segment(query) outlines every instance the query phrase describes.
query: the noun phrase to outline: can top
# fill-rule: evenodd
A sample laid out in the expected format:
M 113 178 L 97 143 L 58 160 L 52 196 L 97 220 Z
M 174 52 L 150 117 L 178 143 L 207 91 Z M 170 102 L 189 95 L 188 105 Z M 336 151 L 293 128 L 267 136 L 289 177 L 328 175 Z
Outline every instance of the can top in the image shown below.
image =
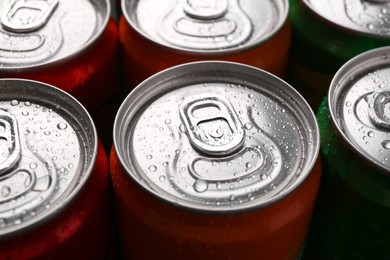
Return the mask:
M 108 0 L 8 0 L 1 0 L 0 5 L 0 66 L 1 70 L 8 70 L 24 68 L 33 68 L 62 61 L 73 57 L 90 46 L 103 32 L 109 19 L 110 13 L 110 5 Z
M 129 24 L 145 38 L 153 42 L 176 52 L 203 55 L 212 54 L 212 55 L 242 52 L 255 47 L 265 42 L 278 32 L 287 19 L 289 5 L 287 0 L 163 0 L 122 0 L 122 7 L 123 13 Z
M 318 128 L 314 114 L 302 97 L 289 85 L 271 74 L 255 68 L 236 63 L 211 61 L 185 64 L 166 70 L 151 77 L 142 83 L 128 95 L 119 110 L 114 125 L 114 143 L 117 154 L 121 163 L 131 177 L 148 191 L 165 201 L 184 208 L 210 212 L 230 212 L 263 207 L 284 197 L 297 187 L 306 178 L 316 161 L 319 148 Z
M 92 121 L 89 115 L 79 102 L 69 95 L 62 91 L 49 85 L 34 81 L 14 79 L 0 79 L 0 239 L 9 237 L 31 229 L 47 221 L 60 212 L 76 197 L 89 178 L 96 158 L 97 148 L 97 135 Z
M 302 0 L 304 4 L 308 7 L 315 13 L 330 22 L 345 29 L 361 33 L 365 33 L 382 37 L 389 37 L 390 33 L 390 0 L 330 0 L 326 1 L 310 0 Z
M 390 116 L 388 107 L 390 103 L 390 47 L 384 47 L 365 52 L 355 57 L 342 66 L 333 78 L 328 95 L 329 96 L 328 105 L 332 122 L 343 139 L 352 149 L 367 161 L 386 174 L 390 176 L 390 140 L 389 134 L 390 128 Z

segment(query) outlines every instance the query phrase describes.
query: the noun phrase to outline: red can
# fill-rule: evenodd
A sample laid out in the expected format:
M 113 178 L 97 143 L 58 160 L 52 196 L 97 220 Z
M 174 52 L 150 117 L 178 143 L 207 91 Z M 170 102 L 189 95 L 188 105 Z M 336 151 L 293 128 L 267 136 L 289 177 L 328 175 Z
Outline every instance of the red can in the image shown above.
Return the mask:
M 107 155 L 98 139 L 93 122 L 84 107 L 75 99 L 60 89 L 35 81 L 16 79 L 1 79 L 0 85 L 0 259 L 103 259 L 107 254 L 111 226 L 109 180 Z
M 159 73 L 143 82 L 127 96 L 118 112 L 114 126 L 114 145 L 110 158 L 110 170 L 114 189 L 122 253 L 125 259 L 296 259 L 303 246 L 310 221 L 320 179 L 319 136 L 316 119 L 310 107 L 293 88 L 275 76 L 257 68 L 226 62 L 198 62 L 177 66 Z
M 89 111 L 93 111 L 118 91 L 118 59 L 117 55 L 118 45 L 117 25 L 110 15 L 110 0 L 34 0 L 24 1 L 2 0 L 0 4 L 1 17 L 0 38 L 0 78 L 21 78 L 42 81 L 60 88 L 77 98 Z
M 287 17 L 289 4 L 287 0 L 266 0 L 262 1 L 252 0 L 247 1 L 239 0 L 230 1 L 226 0 L 214 0 L 210 1 L 198 0 L 179 1 L 173 0 L 156 1 L 138 0 L 123 0 L 122 5 L 122 15 L 119 22 L 119 36 L 123 51 L 123 61 L 129 87 L 132 88 L 148 77 L 164 69 L 183 63 L 205 60 L 222 60 L 238 62 L 261 68 L 281 77 L 285 74 L 286 62 L 289 50 L 291 33 Z

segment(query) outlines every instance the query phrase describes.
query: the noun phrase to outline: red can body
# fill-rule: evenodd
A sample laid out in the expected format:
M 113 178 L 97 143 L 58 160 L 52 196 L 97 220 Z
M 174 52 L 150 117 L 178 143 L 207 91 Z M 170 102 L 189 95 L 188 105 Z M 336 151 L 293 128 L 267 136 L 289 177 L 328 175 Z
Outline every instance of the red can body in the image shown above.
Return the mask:
M 124 259 L 296 259 L 303 248 L 318 190 L 321 172 L 321 164 L 318 156 L 319 138 L 314 114 L 299 94 L 289 85 L 273 75 L 262 70 L 242 64 L 218 61 L 206 61 L 180 65 L 156 74 L 140 84 L 126 98 L 118 111 L 114 125 L 114 142 L 110 157 L 110 172 L 113 185 L 121 247 Z
M 123 10 L 119 22 L 119 36 L 123 54 L 122 62 L 123 60 L 125 75 L 130 89 L 134 87 L 147 78 L 160 71 L 176 65 L 191 62 L 206 60 L 217 60 L 237 62 L 257 67 L 268 71 L 280 77 L 284 77 L 285 73 L 290 44 L 291 32 L 290 25 L 287 19 L 282 22 L 282 26 L 269 37 L 256 45 L 248 47 L 245 43 L 241 46 L 225 52 L 217 49 L 213 51 L 203 52 L 190 47 L 183 51 L 173 45 L 164 44 L 150 39 L 151 37 L 145 36 L 141 29 L 137 28 L 129 23 L 129 20 L 123 13 L 128 12 L 127 16 L 132 16 L 132 12 L 137 12 L 137 10 Z M 276 19 L 283 20 L 283 16 Z M 129 0 L 125 2 L 138 2 Z M 126 7 L 126 3 L 122 6 Z M 277 20 L 275 23 L 281 22 Z M 160 27 L 160 24 L 155 25 Z
M 81 259 L 105 259 L 107 253 L 110 233 L 111 210 L 109 204 L 110 200 L 109 189 L 109 180 L 107 156 L 101 144 L 99 144 L 98 153 L 93 171 L 91 177 L 86 186 L 69 207 L 49 221 L 48 223 L 21 235 L 0 241 L 0 259 Z
M 320 180 L 321 170 L 320 161 L 317 162 L 315 167 L 303 184 L 293 193 L 282 201 L 261 210 L 228 216 L 224 215 L 210 215 L 186 211 L 167 204 L 157 199 L 138 186 L 123 169 L 113 149 L 110 156 L 110 172 L 115 191 L 115 196 L 118 219 L 127 219 L 120 222 L 120 241 L 124 259 L 166 259 L 165 257 L 175 259 L 296 259 L 303 247 L 310 222 Z
M 69 93 L 76 98 L 90 111 L 94 111 L 106 101 L 110 97 L 116 94 L 119 90 L 118 73 L 118 45 L 117 26 L 115 20 L 111 19 L 103 33 L 92 46 L 73 57 L 62 62 L 24 69 L 6 70 L 0 70 L 0 78 L 19 78 L 35 80 L 47 83 L 56 86 Z
M 74 98 L 62 90 L 41 82 L 19 79 L 0 79 L 0 126 L 1 130 L 0 175 L 0 259 L 103 259 L 112 252 L 109 248 L 111 243 L 115 244 L 115 240 L 110 241 L 112 235 L 111 192 L 107 154 L 97 134 L 92 120 L 87 110 Z

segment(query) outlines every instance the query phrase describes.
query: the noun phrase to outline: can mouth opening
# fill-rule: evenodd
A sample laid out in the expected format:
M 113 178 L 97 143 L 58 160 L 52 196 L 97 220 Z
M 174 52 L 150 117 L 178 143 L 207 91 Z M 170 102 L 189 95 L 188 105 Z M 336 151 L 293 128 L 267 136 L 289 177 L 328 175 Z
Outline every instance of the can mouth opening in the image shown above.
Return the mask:
M 319 141 L 318 128 L 314 114 L 304 99 L 289 85 L 275 76 L 256 68 L 237 63 L 210 61 L 191 63 L 177 66 L 158 73 L 138 85 L 126 98 L 119 109 L 115 119 L 113 137 L 114 148 L 120 162 L 130 178 L 147 191 L 163 202 L 188 210 L 203 213 L 225 214 L 240 213 L 264 207 L 280 200 L 297 188 L 308 176 L 318 158 L 319 148 Z M 228 182 L 241 179 L 249 182 L 252 175 L 260 174 L 261 170 L 255 167 L 262 167 L 265 156 L 279 156 L 280 149 L 271 145 L 272 141 L 267 138 L 259 142 L 256 138 L 245 137 L 244 146 L 238 150 L 238 156 L 234 154 L 206 156 L 202 153 L 186 150 L 187 154 L 195 154 L 194 158 L 189 158 L 190 165 L 187 169 L 189 178 L 194 178 L 194 182 L 190 181 L 188 185 L 191 190 L 185 192 L 196 195 L 200 198 L 213 198 L 214 195 L 222 197 L 209 204 L 199 201 L 195 202 L 169 192 L 165 191 L 165 186 L 157 186 L 159 179 L 153 182 L 144 171 L 149 171 L 155 174 L 158 167 L 151 168 L 148 163 L 140 165 L 138 159 L 147 160 L 161 158 L 157 155 L 149 156 L 148 151 L 135 151 L 133 147 L 139 147 L 134 136 L 139 136 L 133 132 L 140 127 L 139 123 L 142 118 L 148 118 L 148 114 L 143 114 L 145 109 L 156 102 L 159 98 L 179 101 L 180 97 L 174 97 L 175 93 L 181 89 L 207 85 L 209 89 L 220 87 L 221 82 L 225 85 L 240 85 L 240 89 L 244 89 L 256 91 L 272 98 L 276 104 L 283 104 L 286 113 L 292 113 L 291 116 L 299 129 L 294 132 L 298 140 L 307 140 L 302 151 L 305 159 L 296 164 L 295 159 L 291 164 L 291 175 L 273 175 L 269 179 L 277 180 L 280 185 L 271 190 L 271 181 L 264 184 L 259 177 L 254 185 L 269 185 L 259 189 L 259 195 L 255 191 L 253 197 L 247 194 L 231 195 L 232 191 L 228 190 Z M 220 176 L 201 170 L 204 165 L 221 165 L 224 175 L 219 188 Z M 223 166 L 235 161 L 251 170 L 244 170 L 242 176 L 236 174 Z M 246 196 L 247 201 L 239 205 L 232 205 L 230 200 L 241 196 Z M 243 122 L 242 127 L 246 131 L 255 131 L 257 126 L 252 128 L 257 122 L 251 124 Z M 180 129 L 179 122 L 169 119 L 169 129 Z M 176 161 L 165 164 L 177 169 L 183 169 L 179 164 L 173 166 Z M 210 103 L 209 99 L 199 99 L 203 105 Z M 186 96 L 191 99 L 192 93 L 190 89 Z M 251 161 L 257 154 L 260 161 Z M 222 122 L 224 127 L 229 124 L 227 119 Z M 279 169 L 282 165 L 267 166 Z M 179 119 L 179 106 L 175 111 Z M 170 176 L 164 176 L 162 180 L 168 180 Z M 172 157 L 181 157 L 173 152 Z M 241 94 L 247 99 L 249 94 Z M 190 147 L 189 143 L 185 142 L 185 147 Z M 220 190 L 226 186 L 226 192 Z M 182 165 L 188 165 L 186 160 Z M 214 105 L 211 110 L 216 110 Z M 236 185 L 235 189 L 241 188 Z M 177 179 L 182 178 L 175 175 Z
M 32 72 L 46 68 L 58 66 L 62 64 L 68 63 L 75 59 L 91 48 L 98 40 L 102 36 L 108 25 L 110 19 L 111 13 L 111 7 L 110 0 L 85 0 L 91 3 L 92 7 L 94 8 L 96 12 L 104 15 L 97 15 L 98 24 L 96 24 L 99 28 L 93 32 L 93 36 L 86 42 L 77 50 L 72 52 L 68 55 L 57 57 L 51 60 L 50 58 L 43 59 L 42 61 L 32 63 L 27 65 L 22 62 L 16 66 L 9 66 L 8 68 L 6 64 L 0 64 L 1 66 L 0 71 L 7 73 L 20 72 L 20 70 L 28 72 Z M 34 44 L 30 43 L 23 44 L 25 48 L 31 49 L 32 48 L 37 48 L 37 43 Z M 39 42 L 39 37 L 35 34 L 31 34 L 31 39 Z M 62 0 L 58 0 L 58 3 L 55 7 L 56 10 L 61 3 Z M 51 52 L 50 50 L 47 52 Z
M 96 160 L 98 147 L 96 130 L 89 114 L 83 106 L 74 98 L 62 90 L 47 84 L 31 80 L 11 79 L 0 79 L 0 86 L 1 99 L 4 108 L 10 108 L 13 114 L 19 111 L 14 126 L 18 128 L 20 138 L 10 140 L 20 140 L 20 152 L 18 166 L 10 168 L 11 174 L 1 176 L 3 192 L 6 186 L 7 198 L 14 198 L 14 210 L 11 216 L 7 213 L 8 201 L 2 197 L 0 206 L 6 207 L 0 214 L 0 240 L 16 236 L 40 226 L 59 214 L 72 203 L 84 188 L 90 179 Z M 14 182 L 23 177 L 25 179 L 23 188 L 28 189 L 21 198 L 17 190 Z M 2 218 L 7 215 L 10 219 Z M 5 111 L 5 115 L 11 114 Z M 33 122 L 41 122 L 33 125 Z M 64 140 L 63 134 L 67 136 Z M 62 145 L 58 145 L 59 141 Z
M 232 47 L 225 47 L 222 45 L 217 45 L 223 40 L 214 40 L 214 43 L 205 48 L 199 48 L 197 44 L 192 45 L 190 41 L 186 40 L 179 44 L 174 42 L 172 35 L 163 39 L 158 35 L 154 35 L 141 27 L 136 11 L 141 1 L 139 0 L 122 0 L 121 5 L 123 15 L 128 25 L 137 32 L 138 35 L 147 41 L 152 43 L 159 47 L 175 53 L 184 55 L 210 57 L 223 56 L 227 56 L 242 53 L 255 48 L 268 41 L 284 27 L 288 18 L 289 2 L 286 0 L 271 1 L 279 17 L 276 23 L 272 23 L 272 30 L 260 36 L 255 36 L 253 27 L 250 31 L 245 31 L 233 37 L 226 36 L 227 41 L 232 43 Z M 220 26 L 217 28 L 222 31 L 231 30 L 231 26 L 221 25 L 226 22 L 221 22 Z M 201 31 L 203 33 L 211 28 L 198 28 L 197 31 Z M 243 37 L 244 33 L 248 35 L 239 41 L 235 38 Z M 182 32 L 185 35 L 189 35 L 195 32 L 187 33 Z M 205 25 L 204 20 L 198 24 Z M 236 0 L 239 7 L 240 5 L 240 0 Z M 247 23 L 253 24 L 249 19 Z M 216 2 L 222 4 L 224 1 Z M 211 36 L 206 34 L 206 38 Z M 195 19 L 190 16 L 191 20 Z M 162 26 L 160 22 L 158 26 Z M 178 1 L 181 2 L 188 2 L 186 1 Z M 233 43 L 237 40 L 236 44 Z M 159 8 L 163 10 L 165 8 Z

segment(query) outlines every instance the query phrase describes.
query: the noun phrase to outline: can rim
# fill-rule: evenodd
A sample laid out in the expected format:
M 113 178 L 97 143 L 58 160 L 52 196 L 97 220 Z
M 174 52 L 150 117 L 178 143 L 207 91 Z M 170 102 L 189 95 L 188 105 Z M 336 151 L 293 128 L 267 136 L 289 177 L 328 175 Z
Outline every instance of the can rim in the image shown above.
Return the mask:
M 245 44 L 242 46 L 238 46 L 224 50 L 216 49 L 218 50 L 194 50 L 172 46 L 167 44 L 162 41 L 159 41 L 142 32 L 136 25 L 132 20 L 126 10 L 126 3 L 130 0 L 121 0 L 121 9 L 126 11 L 122 11 L 122 14 L 126 21 L 127 25 L 131 27 L 139 36 L 158 47 L 168 50 L 174 53 L 185 55 L 192 55 L 205 57 L 214 56 L 227 56 L 242 53 L 255 48 L 268 41 L 281 30 L 288 20 L 289 6 L 290 5 L 288 0 L 279 0 L 285 7 L 280 17 L 277 25 L 272 32 L 266 35 L 266 37 L 257 40 L 250 44 Z
M 342 127 L 339 122 L 338 117 L 340 105 L 338 101 L 342 94 L 346 81 L 355 75 L 367 72 L 375 67 L 374 61 L 378 61 L 381 59 L 379 54 L 383 54 L 385 53 L 390 55 L 390 47 L 381 47 L 364 52 L 354 57 L 348 61 L 337 71 L 332 80 L 328 92 L 328 101 L 327 106 L 330 120 L 334 128 L 337 135 L 341 137 L 342 141 L 351 151 L 370 165 L 385 175 L 390 176 L 390 172 L 383 167 L 378 161 L 374 160 L 370 157 L 365 156 L 361 149 L 356 146 L 344 132 Z M 375 57 L 367 57 L 371 55 Z
M 127 177 L 130 177 L 141 189 L 167 205 L 176 207 L 192 212 L 212 214 L 238 214 L 256 210 L 278 202 L 296 190 L 306 179 L 312 171 L 319 157 L 319 152 L 320 148 L 319 141 L 319 129 L 314 112 L 300 93 L 283 80 L 272 74 L 264 70 L 248 65 L 235 62 L 229 62 L 212 60 L 210 61 L 203 61 L 193 62 L 177 65 L 159 72 L 145 80 L 133 89 L 124 100 L 119 108 L 115 118 L 113 129 L 113 141 L 114 149 L 121 166 L 125 170 Z M 141 106 L 138 104 L 132 104 L 132 101 L 140 94 L 144 93 L 143 88 L 149 84 L 155 82 L 159 82 L 164 78 L 165 74 L 173 70 L 177 70 L 192 66 L 197 66 L 200 70 L 208 65 L 212 65 L 223 71 L 223 67 L 230 66 L 232 71 L 236 72 L 235 68 L 246 69 L 266 77 L 271 80 L 276 80 L 285 86 L 299 99 L 293 103 L 303 102 L 302 109 L 305 109 L 305 114 L 312 117 L 304 121 L 313 121 L 312 132 L 317 133 L 312 140 L 314 144 L 310 158 L 301 172 L 300 177 L 294 180 L 294 184 L 288 186 L 275 196 L 265 202 L 254 204 L 248 204 L 244 207 L 226 207 L 222 208 L 202 207 L 194 207 L 189 203 L 174 199 L 174 197 L 162 196 L 157 192 L 149 187 L 145 182 L 139 179 L 132 173 L 134 171 L 127 162 L 126 156 L 127 154 L 123 146 L 121 148 L 122 140 L 120 137 L 122 129 L 127 126 L 130 121 L 130 118 L 123 119 L 130 111 L 139 109 Z M 181 74 L 184 75 L 194 74 L 194 70 L 192 72 Z M 177 75 L 172 77 L 179 77 Z
M 50 221 L 69 207 L 72 203 L 80 194 L 85 187 L 87 182 L 90 181 L 93 170 L 97 159 L 98 149 L 98 138 L 96 128 L 90 115 L 84 106 L 75 98 L 71 95 L 57 87 L 46 83 L 34 80 L 14 78 L 5 78 L 0 80 L 3 81 L 24 82 L 30 84 L 35 84 L 50 89 L 50 91 L 58 93 L 58 95 L 67 99 L 83 113 L 83 118 L 90 122 L 92 127 L 90 130 L 92 138 L 94 142 L 93 147 L 91 147 L 90 162 L 84 173 L 85 177 L 80 180 L 75 188 L 68 194 L 70 195 L 62 199 L 60 204 L 56 204 L 45 211 L 45 214 L 41 218 L 35 219 L 32 221 L 24 221 L 15 228 L 7 228 L 4 233 L 0 228 L 0 240 L 7 239 L 35 229 Z
M 333 28 L 342 30 L 343 32 L 352 34 L 357 35 L 363 35 L 368 37 L 372 37 L 382 39 L 388 39 L 390 35 L 383 35 L 372 32 L 367 31 L 363 31 L 345 26 L 344 26 L 340 23 L 333 21 L 326 17 L 321 14 L 314 9 L 310 3 L 311 0 L 297 0 L 302 3 L 303 3 L 304 7 L 310 12 L 310 14 L 315 16 L 318 18 L 327 25 L 332 27 Z
M 6 67 L 8 68 L 0 67 L 0 71 L 7 72 L 11 72 L 20 71 L 20 70 L 29 72 L 32 71 L 43 69 L 47 67 L 53 67 L 58 66 L 62 64 L 65 64 L 76 58 L 81 55 L 89 49 L 96 44 L 97 40 L 102 36 L 108 25 L 110 19 L 111 13 L 111 5 L 110 0 L 103 0 L 106 5 L 107 9 L 106 15 L 103 18 L 101 26 L 94 36 L 90 39 L 80 48 L 76 51 L 59 59 L 50 60 L 45 62 L 34 65 L 30 65 L 13 67 Z M 92 5 L 95 7 L 95 4 Z M 92 0 L 87 0 L 90 1 Z

